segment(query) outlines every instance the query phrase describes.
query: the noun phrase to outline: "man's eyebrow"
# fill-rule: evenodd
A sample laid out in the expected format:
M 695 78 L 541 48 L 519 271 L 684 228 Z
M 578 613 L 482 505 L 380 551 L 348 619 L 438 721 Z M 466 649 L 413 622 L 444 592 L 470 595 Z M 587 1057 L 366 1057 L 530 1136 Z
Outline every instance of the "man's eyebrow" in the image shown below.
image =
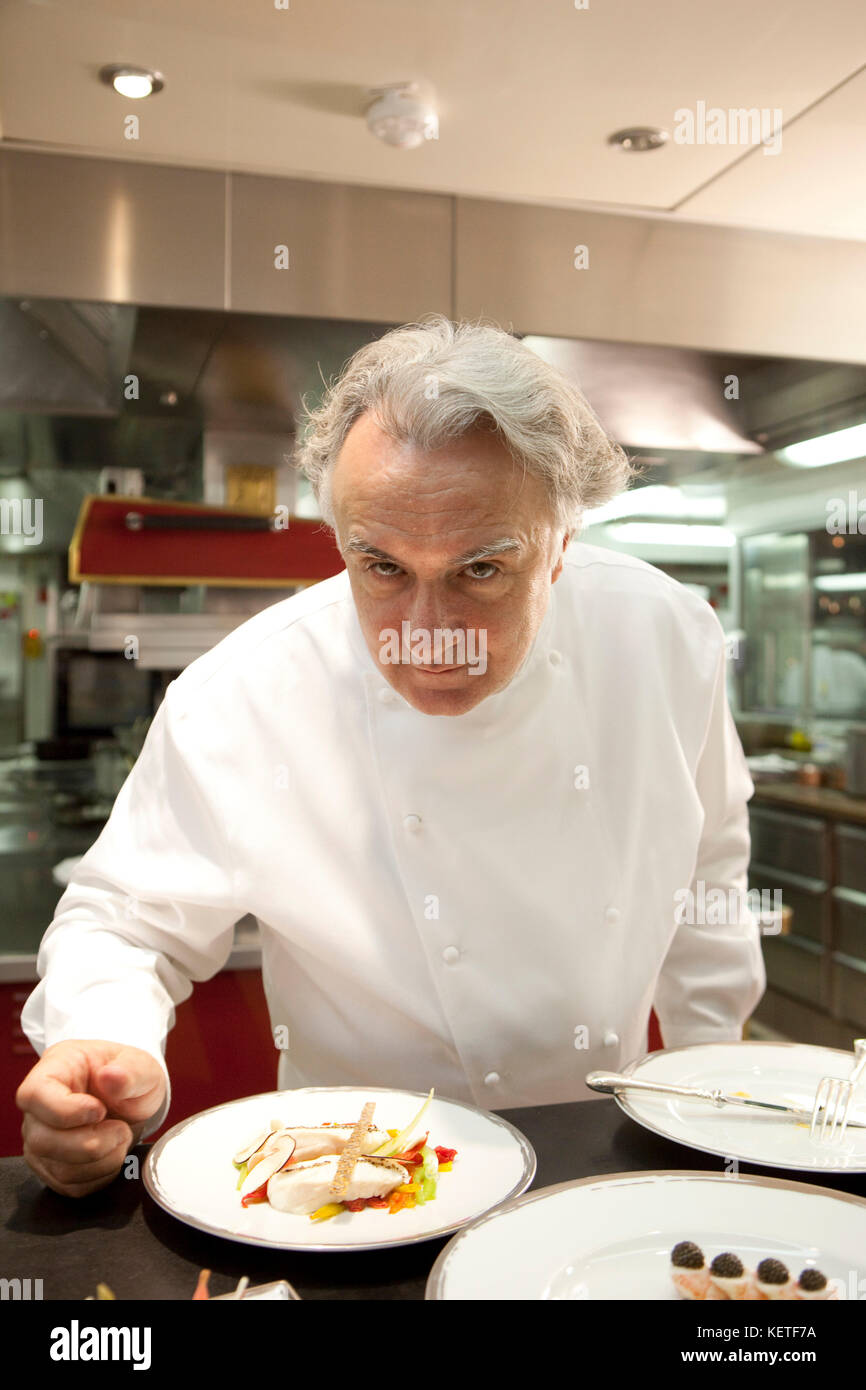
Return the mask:
M 477 563 L 494 556 L 522 550 L 521 542 L 515 538 L 505 537 L 480 547 L 476 547 L 452 559 L 449 564 L 458 567 L 463 567 L 473 563 Z M 350 536 L 346 544 L 346 550 L 366 555 L 376 560 L 396 564 L 401 566 L 401 562 L 386 552 L 357 536 Z

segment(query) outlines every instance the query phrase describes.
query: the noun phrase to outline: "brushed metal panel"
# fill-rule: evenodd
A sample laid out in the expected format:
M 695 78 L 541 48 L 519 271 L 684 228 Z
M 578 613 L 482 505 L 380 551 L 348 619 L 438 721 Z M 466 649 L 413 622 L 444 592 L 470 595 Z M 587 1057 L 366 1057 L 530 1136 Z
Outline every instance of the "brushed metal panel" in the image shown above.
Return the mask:
M 455 313 L 462 317 L 488 316 L 518 332 L 797 357 L 866 363 L 866 243 L 760 232 L 654 218 L 636 217 L 460 197 L 456 201 L 455 252 Z M 588 247 L 589 267 L 574 269 L 576 246 Z
M 1 150 L 0 155 L 0 294 L 90 299 L 109 302 L 223 308 L 224 299 L 225 215 L 225 175 L 221 173 L 139 163 Z
M 785 1035 L 789 1040 L 836 1048 L 850 1049 L 852 1035 L 848 1025 L 834 1019 L 828 1014 L 800 1001 L 796 1001 L 769 987 L 752 1015 L 754 1019 Z
M 861 1033 L 866 1025 L 866 962 L 861 962 L 839 955 L 833 955 L 833 1012 L 838 1017 L 850 1020 Z
M 837 823 L 834 828 L 837 863 L 836 880 L 838 886 L 866 893 L 866 831 L 850 825 Z
M 793 936 L 763 937 L 762 941 L 768 984 L 786 993 L 819 1006 L 822 1001 L 822 970 L 823 950 L 811 942 L 798 939 Z
M 852 957 L 860 959 L 866 968 L 866 896 L 849 890 L 836 888 L 833 892 L 834 927 L 833 944 L 836 950 Z
M 824 940 L 825 892 L 823 888 L 814 889 L 801 882 L 795 882 L 792 876 L 754 863 L 749 866 L 749 886 L 758 890 L 780 891 L 783 906 L 791 909 L 793 914 L 790 930 L 800 937 L 805 937 L 822 944 Z
M 779 869 L 803 878 L 810 878 L 822 883 L 828 879 L 828 865 L 826 823 L 820 820 L 795 814 L 789 814 L 751 805 L 749 811 L 752 860 L 766 867 Z
M 366 320 L 387 323 L 402 323 L 434 310 L 451 313 L 452 199 L 446 196 L 239 174 L 231 174 L 230 307 L 234 310 Z M 288 269 L 275 268 L 275 247 L 288 247 Z

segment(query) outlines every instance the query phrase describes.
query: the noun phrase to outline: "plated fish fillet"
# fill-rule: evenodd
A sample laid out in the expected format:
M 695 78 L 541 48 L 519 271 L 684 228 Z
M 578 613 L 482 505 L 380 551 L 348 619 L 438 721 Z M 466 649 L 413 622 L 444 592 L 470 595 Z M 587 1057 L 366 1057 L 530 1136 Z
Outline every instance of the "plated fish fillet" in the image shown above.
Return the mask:
M 323 1157 L 292 1165 L 271 1177 L 267 1185 L 267 1197 L 270 1204 L 279 1210 L 293 1214 L 309 1215 L 334 1199 L 329 1196 L 329 1189 L 334 1179 L 339 1161 L 339 1153 L 334 1153 Z M 406 1167 L 395 1159 L 368 1155 L 357 1160 L 347 1187 L 341 1198 L 343 1202 L 378 1196 L 384 1197 L 400 1186 L 410 1181 L 410 1174 Z
M 291 1126 L 284 1131 L 295 1139 L 296 1145 L 292 1158 L 292 1167 L 296 1167 L 298 1163 L 323 1156 L 342 1153 L 354 1129 L 354 1124 L 342 1125 L 333 1125 L 324 1126 Z M 387 1131 L 378 1128 L 371 1124 L 362 1144 L 362 1152 L 369 1154 L 389 1141 L 390 1137 Z

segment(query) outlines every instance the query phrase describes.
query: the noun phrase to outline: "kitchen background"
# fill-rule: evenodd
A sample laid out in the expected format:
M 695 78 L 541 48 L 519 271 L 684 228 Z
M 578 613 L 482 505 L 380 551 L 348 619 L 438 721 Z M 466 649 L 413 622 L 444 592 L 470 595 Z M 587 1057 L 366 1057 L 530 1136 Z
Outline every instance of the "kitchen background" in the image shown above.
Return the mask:
M 637 487 L 586 519 L 585 540 L 643 557 L 697 590 L 717 611 L 728 637 L 728 692 L 753 775 L 751 885 L 777 895 L 762 934 L 769 984 L 748 1033 L 848 1047 L 866 1028 L 866 181 L 861 153 L 866 73 L 851 57 L 866 37 L 866 11 L 853 3 L 762 5 L 695 6 L 688 0 L 540 7 L 518 0 L 426 5 L 338 1 L 313 8 L 163 0 L 146 8 L 109 0 L 64 6 L 10 3 L 0 18 L 0 991 L 3 1012 L 1 1142 L 17 1148 L 18 1117 L 10 1098 L 35 1056 L 17 1021 L 35 976 L 36 949 L 72 867 L 100 831 L 169 680 L 247 616 L 343 566 L 318 522 L 311 491 L 290 465 L 302 407 L 365 341 L 431 310 L 504 324 L 577 381 L 608 429 L 643 466 Z M 181 1005 L 167 1051 L 175 1093 L 170 1122 L 227 1098 L 273 1087 L 276 1064 L 260 982 L 256 923 L 244 918 L 227 968 Z M 706 100 L 723 109 L 748 106 L 780 113 L 781 148 L 671 138 L 677 110 Z M 411 73 L 417 90 L 384 95 L 416 144 L 386 144 L 364 117 L 381 88 Z M 146 99 L 118 93 L 102 68 L 128 59 L 156 74 Z M 635 134 L 629 124 L 668 132 L 667 140 Z

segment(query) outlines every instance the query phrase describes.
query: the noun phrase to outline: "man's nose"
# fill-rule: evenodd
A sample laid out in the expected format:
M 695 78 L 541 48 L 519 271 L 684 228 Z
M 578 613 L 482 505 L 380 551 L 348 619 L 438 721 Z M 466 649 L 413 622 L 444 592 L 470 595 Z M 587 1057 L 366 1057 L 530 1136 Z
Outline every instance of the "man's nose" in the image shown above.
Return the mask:
M 413 628 L 432 630 L 436 628 L 442 629 L 459 625 L 459 620 L 455 614 L 453 600 L 438 587 L 418 585 L 415 590 L 406 616 Z
M 453 599 L 439 590 L 432 589 L 424 590 L 418 589 L 415 593 L 406 617 L 410 624 L 412 634 L 428 633 L 431 640 L 435 640 L 437 633 L 453 632 L 465 629 L 465 618 L 455 611 Z M 443 658 L 446 663 L 451 659 L 450 648 L 443 651 Z

